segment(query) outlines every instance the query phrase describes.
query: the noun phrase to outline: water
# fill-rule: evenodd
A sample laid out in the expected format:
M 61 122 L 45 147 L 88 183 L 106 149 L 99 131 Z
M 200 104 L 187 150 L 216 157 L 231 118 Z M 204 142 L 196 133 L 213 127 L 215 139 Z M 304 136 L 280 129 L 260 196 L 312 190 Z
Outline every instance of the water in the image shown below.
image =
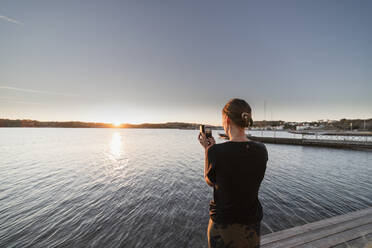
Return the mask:
M 197 139 L 198 130 L 146 129 L 78 129 L 32 128 L 0 128 L 0 247 L 207 247 L 206 230 L 208 222 L 208 204 L 212 197 L 212 189 L 203 180 L 204 153 Z M 264 234 L 338 215 L 372 206 L 372 153 L 363 151 L 267 144 L 269 159 L 266 173 L 259 196 L 265 212 L 261 230 Z M 225 141 L 217 138 L 218 131 L 214 131 L 217 143 Z

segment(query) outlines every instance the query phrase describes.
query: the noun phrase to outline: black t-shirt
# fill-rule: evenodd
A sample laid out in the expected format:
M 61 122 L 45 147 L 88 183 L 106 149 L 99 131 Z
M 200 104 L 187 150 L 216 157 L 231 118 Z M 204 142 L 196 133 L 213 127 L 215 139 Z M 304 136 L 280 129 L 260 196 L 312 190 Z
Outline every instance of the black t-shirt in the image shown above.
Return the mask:
M 221 223 L 240 223 L 247 224 L 260 222 L 263 217 L 263 212 L 262 207 L 258 198 L 258 193 L 260 185 L 264 177 L 268 155 L 266 147 L 263 143 L 252 141 L 244 141 L 240 142 L 228 141 L 227 142 L 216 144 L 209 148 L 207 154 L 208 163 L 207 172 L 207 176 L 210 181 L 214 183 L 213 195 L 213 199 L 210 203 L 210 216 L 214 222 Z

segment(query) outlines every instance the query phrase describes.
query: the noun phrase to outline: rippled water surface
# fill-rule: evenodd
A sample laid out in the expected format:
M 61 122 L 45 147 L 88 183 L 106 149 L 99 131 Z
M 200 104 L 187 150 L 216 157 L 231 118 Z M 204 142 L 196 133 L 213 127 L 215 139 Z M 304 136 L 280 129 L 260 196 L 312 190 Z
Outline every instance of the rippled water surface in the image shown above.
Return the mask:
M 150 129 L 110 129 L 0 128 L 0 247 L 194 247 L 207 247 L 206 230 L 208 222 L 208 204 L 212 197 L 212 189 L 203 180 L 204 153 L 197 139 L 198 130 Z M 372 152 L 325 148 L 266 144 L 269 156 L 266 174 L 262 184 L 259 197 L 264 208 L 263 234 L 372 206 Z M 218 143 L 224 141 L 216 138 Z

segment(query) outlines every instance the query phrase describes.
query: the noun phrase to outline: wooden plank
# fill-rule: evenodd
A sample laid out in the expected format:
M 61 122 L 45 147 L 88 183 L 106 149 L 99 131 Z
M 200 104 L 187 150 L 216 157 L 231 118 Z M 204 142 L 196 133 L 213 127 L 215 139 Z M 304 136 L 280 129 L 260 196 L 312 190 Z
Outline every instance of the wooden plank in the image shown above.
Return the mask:
M 360 226 L 337 234 L 325 237 L 321 239 L 316 240 L 309 243 L 304 244 L 297 246 L 294 247 L 298 248 L 315 248 L 313 247 L 322 248 L 327 248 L 358 238 L 366 235 L 372 233 L 372 223 L 368 223 L 370 224 Z
M 282 248 L 296 247 L 304 244 L 313 242 L 320 239 L 329 238 L 331 241 L 332 239 L 328 237 L 337 236 L 343 233 L 348 231 L 352 231 L 353 229 L 357 229 L 363 226 L 368 225 L 372 225 L 372 214 L 367 216 L 363 216 L 359 218 L 344 222 L 323 227 L 324 228 L 310 230 L 288 238 L 277 241 L 273 243 L 269 243 L 266 245 L 262 245 L 262 247 L 267 248 L 269 247 Z M 334 246 L 339 243 L 333 243 Z
M 263 245 L 283 239 L 287 239 L 288 238 L 305 232 L 314 230 L 322 228 L 343 222 L 345 222 L 368 215 L 372 215 L 372 207 L 365 209 L 356 211 L 342 215 L 336 216 L 326 219 L 311 223 L 306 224 L 304 225 L 291 228 L 276 232 L 264 235 L 261 239 L 261 245 Z

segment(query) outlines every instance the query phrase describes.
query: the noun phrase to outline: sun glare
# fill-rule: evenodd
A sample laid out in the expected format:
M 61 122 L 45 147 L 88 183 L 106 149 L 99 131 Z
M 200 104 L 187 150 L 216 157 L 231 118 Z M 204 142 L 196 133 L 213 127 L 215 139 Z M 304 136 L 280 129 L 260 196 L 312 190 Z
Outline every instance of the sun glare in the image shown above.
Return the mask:
M 116 127 L 118 127 L 123 123 L 119 122 L 113 122 L 113 125 Z

